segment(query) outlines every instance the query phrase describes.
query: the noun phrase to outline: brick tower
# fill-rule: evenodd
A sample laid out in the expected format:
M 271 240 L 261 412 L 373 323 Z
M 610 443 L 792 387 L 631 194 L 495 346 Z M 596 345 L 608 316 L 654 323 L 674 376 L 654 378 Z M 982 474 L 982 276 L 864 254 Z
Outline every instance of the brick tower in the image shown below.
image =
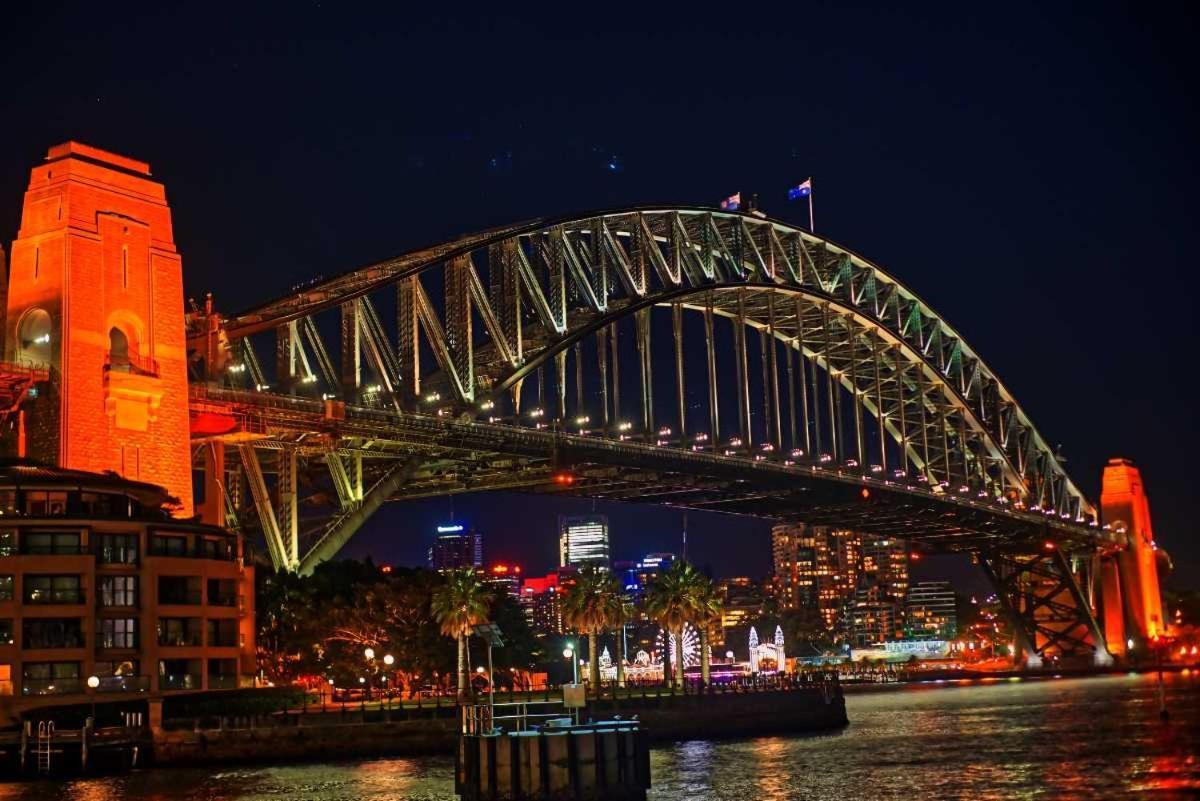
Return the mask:
M 1161 591 L 1158 582 L 1157 559 L 1148 501 L 1140 472 L 1134 464 L 1127 459 L 1115 458 L 1109 461 L 1103 472 L 1101 506 L 1103 520 L 1115 528 L 1124 528 L 1129 540 L 1129 547 L 1115 557 L 1127 633 L 1151 638 L 1165 633 L 1166 627 L 1163 615 Z
M 9 256 L 4 355 L 5 362 L 48 366 L 51 381 L 28 406 L 22 434 L 27 455 L 40 461 L 88 471 L 113 471 L 125 477 L 163 485 L 180 503 L 179 516 L 192 515 L 186 351 L 181 259 L 174 246 L 171 217 L 163 185 L 151 179 L 148 164 L 70 141 L 49 149 L 45 163 L 34 168 L 24 201 L 20 231 Z

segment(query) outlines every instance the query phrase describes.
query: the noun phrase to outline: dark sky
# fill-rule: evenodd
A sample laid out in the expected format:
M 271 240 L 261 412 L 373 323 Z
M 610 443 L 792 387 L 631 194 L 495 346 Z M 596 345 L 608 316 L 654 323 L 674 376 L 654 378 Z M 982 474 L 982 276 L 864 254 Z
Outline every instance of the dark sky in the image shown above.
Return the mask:
M 486 226 L 547 214 L 648 202 L 711 204 L 733 191 L 758 192 L 768 213 L 802 223 L 804 214 L 781 199 L 788 185 L 814 175 L 817 230 L 874 260 L 921 294 L 983 355 L 1051 443 L 1061 442 L 1075 480 L 1095 498 L 1102 464 L 1113 454 L 1136 459 L 1151 490 L 1157 537 L 1176 557 L 1178 584 L 1200 584 L 1200 549 L 1191 514 L 1198 447 L 1191 374 L 1196 332 L 1190 281 L 1200 236 L 1195 224 L 1198 126 L 1194 91 L 1196 19 L 1140 4 L 1088 4 L 1083 14 L 1014 3 L 878 10 L 796 4 L 783 16 L 765 6 L 723 5 L 719 13 L 571 4 L 521 19 L 482 14 L 416 18 L 408 5 L 297 3 L 262 11 L 251 4 L 194 4 L 188 13 L 127 4 L 36 4 L 6 13 L 0 36 L 0 237 L 14 237 L 28 171 L 50 145 L 71 137 L 146 160 L 169 191 L 189 294 L 213 291 L 220 308 L 234 311 L 285 291 L 294 284 Z M 553 519 L 560 506 L 511 497 L 457 500 L 458 512 L 490 532 L 489 551 L 546 568 L 554 558 Z M 763 522 L 692 515 L 692 557 L 721 574 L 765 571 L 769 555 Z M 388 508 L 350 548 L 398 562 L 418 559 L 431 525 L 449 514 L 449 503 Z M 610 507 L 618 556 L 667 547 L 678 541 L 679 512 Z

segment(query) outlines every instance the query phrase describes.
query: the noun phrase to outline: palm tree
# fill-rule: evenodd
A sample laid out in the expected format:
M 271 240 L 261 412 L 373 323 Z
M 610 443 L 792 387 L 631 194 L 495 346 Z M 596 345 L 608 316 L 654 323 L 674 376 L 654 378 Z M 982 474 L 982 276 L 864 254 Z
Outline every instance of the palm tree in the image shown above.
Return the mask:
M 719 623 L 723 610 L 723 605 L 716 587 L 710 578 L 700 575 L 696 587 L 696 624 L 699 629 L 701 665 L 701 676 L 703 685 L 707 687 L 710 682 L 710 656 L 709 637 L 712 626 Z
M 670 657 L 673 663 L 672 676 L 664 676 L 670 684 L 683 683 L 683 634 L 685 625 L 697 619 L 699 587 L 705 578 L 688 563 L 677 560 L 647 588 L 645 601 L 647 614 L 675 639 L 675 653 Z
M 620 587 L 614 575 L 609 571 L 593 566 L 585 566 L 580 569 L 574 583 L 568 589 L 563 599 L 562 608 L 564 623 L 588 637 L 589 669 L 589 680 L 594 691 L 599 692 L 600 672 L 598 655 L 599 635 L 610 625 L 613 618 L 613 605 L 621 600 Z
M 606 606 L 606 627 L 616 632 L 616 679 L 618 687 L 625 687 L 625 671 L 624 628 L 626 623 L 633 615 L 633 607 L 620 591 L 609 596 Z
M 492 596 L 473 569 L 462 569 L 448 573 L 445 582 L 433 592 L 431 609 L 443 635 L 456 638 L 458 649 L 458 669 L 457 690 L 460 701 L 465 697 L 468 683 L 468 670 L 466 658 L 466 640 L 474 626 L 487 621 Z

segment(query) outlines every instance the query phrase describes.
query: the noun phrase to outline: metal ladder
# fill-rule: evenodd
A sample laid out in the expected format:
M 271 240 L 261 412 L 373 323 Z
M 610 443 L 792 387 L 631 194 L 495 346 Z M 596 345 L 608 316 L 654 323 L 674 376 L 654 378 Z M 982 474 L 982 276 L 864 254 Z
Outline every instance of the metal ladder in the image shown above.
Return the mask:
M 49 774 L 51 769 L 51 759 L 55 725 L 54 721 L 39 721 L 38 728 L 37 744 L 35 750 L 38 772 L 43 775 Z

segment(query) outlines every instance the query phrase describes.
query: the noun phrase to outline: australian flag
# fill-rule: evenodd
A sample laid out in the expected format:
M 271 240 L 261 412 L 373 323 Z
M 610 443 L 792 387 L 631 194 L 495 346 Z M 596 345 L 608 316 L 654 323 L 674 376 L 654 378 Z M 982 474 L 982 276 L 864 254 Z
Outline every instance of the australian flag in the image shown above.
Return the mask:
M 788 200 L 794 200 L 810 196 L 812 191 L 811 182 L 811 177 L 788 191 Z
M 730 211 L 739 210 L 741 203 L 741 196 L 739 191 L 720 202 L 720 209 Z

